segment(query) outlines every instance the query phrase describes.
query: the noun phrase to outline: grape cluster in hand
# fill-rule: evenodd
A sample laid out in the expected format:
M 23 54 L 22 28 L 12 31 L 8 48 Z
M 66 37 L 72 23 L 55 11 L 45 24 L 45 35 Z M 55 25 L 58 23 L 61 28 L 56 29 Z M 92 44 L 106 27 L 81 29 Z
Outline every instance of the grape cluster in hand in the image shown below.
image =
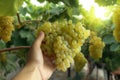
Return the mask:
M 49 56 L 55 57 L 54 62 L 58 70 L 66 71 L 67 69 L 68 68 L 69 68 L 71 64 L 74 64 L 74 59 L 76 55 L 80 53 L 81 49 L 81 47 L 90 34 L 90 31 L 85 29 L 80 22 L 79 22 L 75 24 L 72 23 L 72 21 L 62 20 L 64 21 L 57 21 L 52 23 L 50 22 L 46 22 L 37 29 L 37 36 L 41 30 L 42 31 L 45 33 L 45 37 L 41 46 L 43 53 L 44 53 Z

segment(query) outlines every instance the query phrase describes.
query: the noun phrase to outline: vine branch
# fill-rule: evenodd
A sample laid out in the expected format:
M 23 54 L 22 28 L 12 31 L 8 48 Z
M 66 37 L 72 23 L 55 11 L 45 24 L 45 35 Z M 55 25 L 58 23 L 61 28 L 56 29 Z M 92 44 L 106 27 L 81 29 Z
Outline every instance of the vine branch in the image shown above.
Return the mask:
M 10 48 L 2 49 L 0 50 L 0 54 L 2 52 L 15 50 L 24 49 L 28 49 L 32 47 L 30 46 L 19 46 L 17 47 Z

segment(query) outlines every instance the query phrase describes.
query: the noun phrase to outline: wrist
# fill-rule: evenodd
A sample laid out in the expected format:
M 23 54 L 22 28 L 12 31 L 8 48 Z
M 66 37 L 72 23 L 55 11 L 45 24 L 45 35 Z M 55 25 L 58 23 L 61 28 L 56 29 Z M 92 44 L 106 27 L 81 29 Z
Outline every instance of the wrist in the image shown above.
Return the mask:
M 24 67 L 13 79 L 14 80 L 43 80 L 41 74 L 37 65 L 33 63 L 27 63 Z
M 37 76 L 38 75 L 40 79 L 41 80 L 46 80 L 44 79 L 43 78 L 42 73 L 40 69 L 40 65 L 37 63 L 33 62 L 29 62 L 25 65 L 25 69 L 26 68 L 30 70 L 34 69 Z
M 37 69 L 39 72 L 39 74 L 41 78 L 41 80 L 48 80 L 49 78 L 48 79 L 45 73 L 44 74 L 44 69 L 39 63 L 33 62 L 29 62 L 31 63 L 27 63 L 26 66 L 31 66 L 35 68 L 37 68 Z

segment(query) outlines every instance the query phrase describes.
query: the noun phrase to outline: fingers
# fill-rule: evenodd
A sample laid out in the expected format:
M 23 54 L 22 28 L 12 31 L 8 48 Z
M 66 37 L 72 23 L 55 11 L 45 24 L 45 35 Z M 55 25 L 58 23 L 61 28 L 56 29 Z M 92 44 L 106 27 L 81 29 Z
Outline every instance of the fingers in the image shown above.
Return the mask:
M 44 38 L 44 31 L 43 33 L 42 30 L 36 39 L 33 45 L 37 47 L 41 47 L 40 46 Z

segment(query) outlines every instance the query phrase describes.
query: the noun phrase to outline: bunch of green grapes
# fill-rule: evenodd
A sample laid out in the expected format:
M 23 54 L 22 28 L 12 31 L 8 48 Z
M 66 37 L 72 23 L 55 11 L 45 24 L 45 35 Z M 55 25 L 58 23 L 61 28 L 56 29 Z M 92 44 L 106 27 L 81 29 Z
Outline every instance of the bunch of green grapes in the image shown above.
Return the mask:
M 113 14 L 113 23 L 115 24 L 115 28 L 113 32 L 113 36 L 115 37 L 116 41 L 120 42 L 120 6 L 116 6 L 116 7 Z
M 94 59 L 98 59 L 102 58 L 103 49 L 105 46 L 104 42 L 103 42 L 99 36 L 98 38 L 96 33 L 91 31 L 90 38 L 89 44 L 90 42 L 89 50 L 90 56 Z
M 66 71 L 70 66 L 70 65 L 74 63 L 74 57 L 80 52 L 81 48 L 81 47 L 90 34 L 90 31 L 85 29 L 79 22 L 75 24 L 72 23 L 72 21 L 67 21 L 66 20 L 59 22 L 57 21 L 52 23 L 50 22 L 46 22 L 37 29 L 37 33 L 38 35 L 40 31 L 44 31 L 45 35 L 45 39 L 43 40 L 43 44 L 41 46 L 43 53 L 45 53 L 49 56 L 53 56 L 56 58 L 54 59 L 55 65 L 56 65 L 58 70 Z
M 77 54 L 76 55 L 74 59 L 75 63 L 75 67 L 76 71 L 80 71 L 85 65 L 87 62 L 87 60 L 84 56 L 82 52 L 81 52 Z
M 12 23 L 13 23 L 13 17 L 9 16 L 1 16 L 0 19 L 0 39 L 1 39 L 6 42 L 10 41 L 11 39 L 12 32 L 14 29 L 14 27 Z

